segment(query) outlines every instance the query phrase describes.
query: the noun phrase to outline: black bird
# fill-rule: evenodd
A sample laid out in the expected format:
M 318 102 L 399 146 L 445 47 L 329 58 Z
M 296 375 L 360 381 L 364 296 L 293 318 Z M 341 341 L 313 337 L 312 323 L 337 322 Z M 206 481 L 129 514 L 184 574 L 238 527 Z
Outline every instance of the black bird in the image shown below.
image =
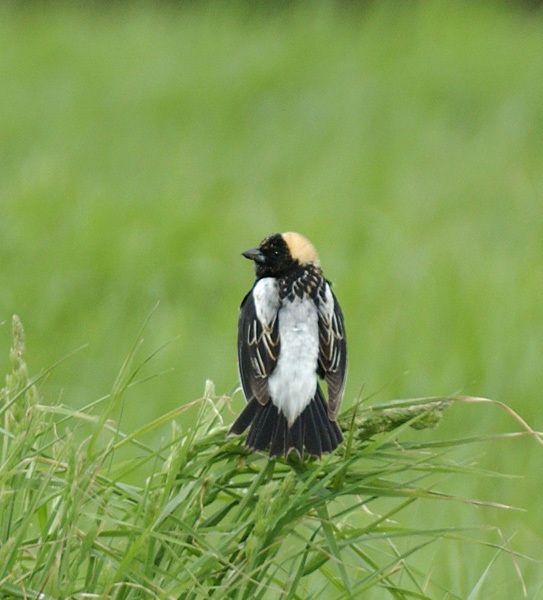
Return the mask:
M 312 244 L 300 234 L 290 232 L 270 235 L 257 247 L 241 253 L 254 262 L 256 280 L 252 288 L 242 301 L 238 326 L 238 362 L 240 378 L 247 404 L 230 429 L 230 434 L 240 434 L 250 427 L 245 446 L 255 451 L 269 449 L 269 456 L 287 455 L 293 447 L 301 458 L 304 446 L 308 454 L 321 457 L 321 453 L 333 451 L 342 440 L 342 433 L 336 422 L 342 398 L 346 375 L 346 342 L 343 314 L 328 281 L 323 277 L 318 256 Z M 327 403 L 318 382 L 318 376 L 326 382 L 328 393 Z

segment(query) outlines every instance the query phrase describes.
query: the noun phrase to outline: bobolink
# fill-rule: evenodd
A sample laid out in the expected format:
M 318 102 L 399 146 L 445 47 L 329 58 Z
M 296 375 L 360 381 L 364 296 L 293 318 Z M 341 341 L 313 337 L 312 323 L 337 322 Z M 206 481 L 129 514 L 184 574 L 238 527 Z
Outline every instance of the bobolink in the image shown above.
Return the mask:
M 346 374 L 346 343 L 343 314 L 327 280 L 323 277 L 318 256 L 312 244 L 300 234 L 290 232 L 268 236 L 258 247 L 242 252 L 243 256 L 254 261 L 256 280 L 252 288 L 242 301 L 238 325 L 238 362 L 240 378 L 247 404 L 230 429 L 231 434 L 240 434 L 250 426 L 245 446 L 255 451 L 270 448 L 269 456 L 286 455 L 293 447 L 301 457 L 304 447 L 309 454 L 320 457 L 322 452 L 332 452 L 342 440 L 342 433 L 336 422 L 342 398 Z M 316 377 L 326 380 L 328 392 L 328 403 L 324 398 Z

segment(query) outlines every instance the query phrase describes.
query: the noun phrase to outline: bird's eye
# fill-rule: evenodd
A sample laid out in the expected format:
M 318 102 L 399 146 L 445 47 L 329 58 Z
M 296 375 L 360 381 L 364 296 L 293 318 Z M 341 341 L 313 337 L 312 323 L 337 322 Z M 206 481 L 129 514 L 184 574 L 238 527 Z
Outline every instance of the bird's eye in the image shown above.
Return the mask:
M 274 252 L 274 256 L 278 257 L 280 254 L 279 250 L 275 250 Z

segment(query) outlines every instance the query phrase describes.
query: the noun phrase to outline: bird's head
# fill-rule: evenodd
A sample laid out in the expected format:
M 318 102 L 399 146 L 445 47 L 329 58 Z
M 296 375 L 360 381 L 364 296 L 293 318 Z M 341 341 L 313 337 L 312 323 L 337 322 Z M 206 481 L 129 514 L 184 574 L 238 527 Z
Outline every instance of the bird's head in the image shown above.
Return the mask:
M 301 266 L 307 266 L 311 264 L 318 268 L 320 263 L 316 250 L 309 240 L 300 234 L 293 232 L 289 232 L 281 234 L 273 234 L 264 239 L 259 246 L 246 251 L 241 254 L 254 261 L 256 277 L 282 277 L 288 275 Z

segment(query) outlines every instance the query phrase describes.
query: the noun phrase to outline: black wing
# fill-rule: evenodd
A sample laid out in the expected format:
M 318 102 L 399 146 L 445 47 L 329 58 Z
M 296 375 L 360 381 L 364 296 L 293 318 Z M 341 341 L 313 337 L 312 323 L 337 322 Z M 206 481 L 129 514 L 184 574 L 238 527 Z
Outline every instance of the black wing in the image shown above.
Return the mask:
M 324 281 L 319 293 L 319 317 L 318 321 L 319 331 L 319 374 L 326 382 L 328 390 L 328 415 L 331 421 L 335 421 L 338 415 L 345 383 L 347 362 L 347 349 L 343 314 L 340 306 L 328 283 Z
M 275 367 L 279 354 L 279 335 L 277 310 L 273 315 L 269 322 L 261 322 L 257 315 L 252 289 L 245 297 L 241 305 L 238 326 L 238 364 L 241 383 L 247 401 L 254 397 L 264 406 L 269 400 L 267 380 Z

